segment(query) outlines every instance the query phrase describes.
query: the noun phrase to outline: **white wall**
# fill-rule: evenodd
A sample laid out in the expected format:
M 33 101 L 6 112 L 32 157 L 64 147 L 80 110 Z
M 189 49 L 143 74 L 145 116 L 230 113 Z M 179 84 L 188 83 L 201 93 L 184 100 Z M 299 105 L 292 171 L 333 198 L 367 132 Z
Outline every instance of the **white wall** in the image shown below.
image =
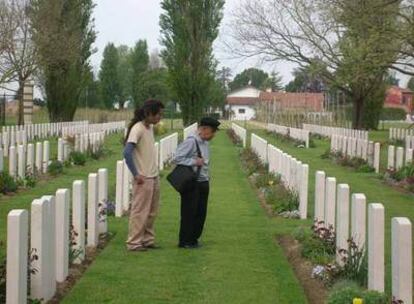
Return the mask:
M 233 105 L 230 107 L 231 115 L 231 120 L 250 120 L 254 118 L 256 113 L 254 107 L 250 106 Z M 245 113 L 239 113 L 239 110 L 243 110 L 244 108 Z

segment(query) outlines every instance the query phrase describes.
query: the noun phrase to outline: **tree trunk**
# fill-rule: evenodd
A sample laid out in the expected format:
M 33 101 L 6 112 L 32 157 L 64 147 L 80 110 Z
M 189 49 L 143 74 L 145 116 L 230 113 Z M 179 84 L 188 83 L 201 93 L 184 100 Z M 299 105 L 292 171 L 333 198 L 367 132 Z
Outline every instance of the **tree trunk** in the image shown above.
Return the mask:
M 354 111 L 353 128 L 356 129 L 362 129 L 363 127 L 363 120 L 362 122 L 364 106 L 363 105 L 363 100 L 359 98 L 356 98 L 354 101 Z
M 18 125 L 23 125 L 24 123 L 24 88 L 25 82 L 23 79 L 19 79 L 19 86 L 17 96 L 18 94 Z

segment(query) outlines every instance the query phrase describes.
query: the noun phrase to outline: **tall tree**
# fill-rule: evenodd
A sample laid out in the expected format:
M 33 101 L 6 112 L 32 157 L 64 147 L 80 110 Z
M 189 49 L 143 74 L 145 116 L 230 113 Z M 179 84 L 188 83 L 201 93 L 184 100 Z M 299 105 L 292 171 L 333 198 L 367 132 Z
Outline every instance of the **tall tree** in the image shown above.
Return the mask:
M 131 99 L 132 91 L 132 72 L 133 70 L 131 64 L 131 50 L 127 45 L 122 45 L 118 47 L 119 64 L 118 62 L 118 77 L 120 89 L 119 92 L 119 96 L 118 100 L 120 108 L 124 108 L 126 102 Z
M 131 55 L 130 62 L 132 67 L 131 86 L 131 91 L 132 99 L 135 105 L 142 105 L 146 98 L 146 94 L 143 90 L 142 84 L 142 80 L 149 68 L 149 58 L 147 42 L 144 40 L 139 40 L 136 44 L 132 51 L 130 57 Z
M 112 109 L 115 103 L 119 102 L 121 93 L 121 87 L 119 79 L 119 55 L 117 49 L 113 43 L 108 43 L 103 52 L 103 57 L 99 74 L 100 85 L 101 89 L 101 94 L 103 101 L 104 106 L 108 109 Z
M 323 80 L 323 77 L 321 77 L 318 68 L 314 69 L 311 64 L 306 66 L 294 69 L 293 73 L 294 79 L 286 85 L 285 90 L 288 92 L 306 92 L 319 93 L 323 91 L 326 86 Z
M 265 83 L 269 77 L 268 73 L 267 73 L 260 69 L 254 68 L 248 68 L 250 69 L 246 69 L 239 74 L 236 75 L 234 79 L 229 85 L 231 90 L 236 90 L 243 87 L 250 85 L 256 88 L 261 89 L 265 84 Z
M 317 62 L 320 67 L 320 74 L 329 86 L 342 90 L 354 106 L 353 126 L 357 128 L 376 128 L 384 97 L 379 96 L 379 91 L 385 94 L 384 81 L 387 72 L 397 61 L 400 48 L 399 17 L 401 1 L 377 0 L 353 1 L 345 0 L 302 0 L 282 1 L 266 0 L 262 1 L 244 0 L 241 5 L 231 29 L 231 35 L 234 39 L 232 52 L 244 57 L 259 56 L 266 61 L 286 60 L 304 66 Z
M 261 87 L 262 90 L 270 90 L 273 92 L 279 91 L 283 89 L 282 75 L 281 77 L 278 72 L 274 71 L 269 75 L 271 76 L 266 79 Z
M 184 123 L 188 124 L 197 121 L 211 102 L 209 93 L 214 83 L 216 63 L 213 57 L 213 44 L 218 35 L 219 28 L 223 15 L 224 0 L 163 0 L 161 5 L 163 10 L 160 20 L 163 50 L 162 57 L 169 71 L 169 81 L 174 98 L 180 105 L 182 112 Z
M 154 49 L 151 53 L 149 57 L 149 69 L 154 70 L 160 69 L 163 68 L 163 64 L 160 57 L 160 53 L 159 53 L 158 49 Z
M 25 83 L 32 77 L 36 69 L 36 49 L 32 39 L 30 20 L 28 15 L 30 2 L 27 0 L 2 0 L 3 10 L 0 10 L 1 15 L 0 19 L 2 20 L 1 24 L 7 24 L 7 34 L 3 38 L 5 42 L 4 52 L 0 56 L 0 65 L 3 73 L 9 76 L 3 81 L 11 82 L 15 82 L 19 85 L 16 93 L 19 104 L 18 121 L 19 125 L 24 123 L 24 118 L 23 91 Z
M 92 47 L 96 37 L 92 16 L 94 7 L 93 0 L 32 0 L 31 20 L 33 32 L 33 39 L 38 51 L 38 60 L 46 98 L 50 121 L 72 121 L 79 103 L 79 98 L 86 85 L 85 81 L 90 70 L 89 59 L 93 52 Z
M 219 81 L 220 81 L 221 85 L 225 90 L 227 93 L 229 89 L 229 85 L 231 81 L 232 73 L 230 68 L 226 67 L 223 67 L 217 71 L 216 76 Z

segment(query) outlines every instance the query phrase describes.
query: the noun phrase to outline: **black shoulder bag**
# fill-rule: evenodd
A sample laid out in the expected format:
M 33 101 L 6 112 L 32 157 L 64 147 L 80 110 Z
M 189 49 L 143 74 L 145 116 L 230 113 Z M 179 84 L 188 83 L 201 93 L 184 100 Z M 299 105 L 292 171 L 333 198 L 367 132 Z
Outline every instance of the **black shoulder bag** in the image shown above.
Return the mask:
M 201 170 L 201 166 L 197 168 L 197 170 L 195 173 L 192 166 L 177 165 L 171 173 L 167 176 L 167 180 L 176 191 L 180 193 L 184 192 L 191 184 L 197 180 L 200 174 Z M 202 158 L 201 150 L 198 143 L 195 138 L 195 142 L 197 150 L 198 158 Z

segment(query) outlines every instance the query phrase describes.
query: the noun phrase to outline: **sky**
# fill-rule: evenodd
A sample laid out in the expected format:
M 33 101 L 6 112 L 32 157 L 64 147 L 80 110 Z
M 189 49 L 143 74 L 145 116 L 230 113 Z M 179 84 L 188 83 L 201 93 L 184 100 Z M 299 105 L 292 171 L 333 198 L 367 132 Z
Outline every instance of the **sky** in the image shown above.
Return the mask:
M 102 54 L 106 44 L 111 42 L 117 45 L 124 44 L 132 47 L 138 39 L 143 39 L 147 40 L 150 53 L 154 49 L 162 50 L 159 42 L 160 38 L 159 16 L 162 12 L 160 4 L 161 0 L 96 0 L 96 6 L 94 15 L 95 21 L 95 26 L 98 33 L 97 40 L 95 44 L 96 52 L 91 59 L 95 72 L 99 71 L 99 66 L 102 59 Z M 282 63 L 270 65 L 262 65 L 258 59 L 251 59 L 244 61 L 237 59 L 231 59 L 232 55 L 223 49 L 221 41 L 226 38 L 225 33 L 226 24 L 230 22 L 232 12 L 240 2 L 239 0 L 226 0 L 223 19 L 219 37 L 215 46 L 215 55 L 219 62 L 220 67 L 224 66 L 229 67 L 232 71 L 233 76 L 247 68 L 253 67 L 260 68 L 270 73 L 274 70 L 278 72 L 283 78 L 284 85 L 292 79 L 291 73 L 294 67 L 291 63 Z

